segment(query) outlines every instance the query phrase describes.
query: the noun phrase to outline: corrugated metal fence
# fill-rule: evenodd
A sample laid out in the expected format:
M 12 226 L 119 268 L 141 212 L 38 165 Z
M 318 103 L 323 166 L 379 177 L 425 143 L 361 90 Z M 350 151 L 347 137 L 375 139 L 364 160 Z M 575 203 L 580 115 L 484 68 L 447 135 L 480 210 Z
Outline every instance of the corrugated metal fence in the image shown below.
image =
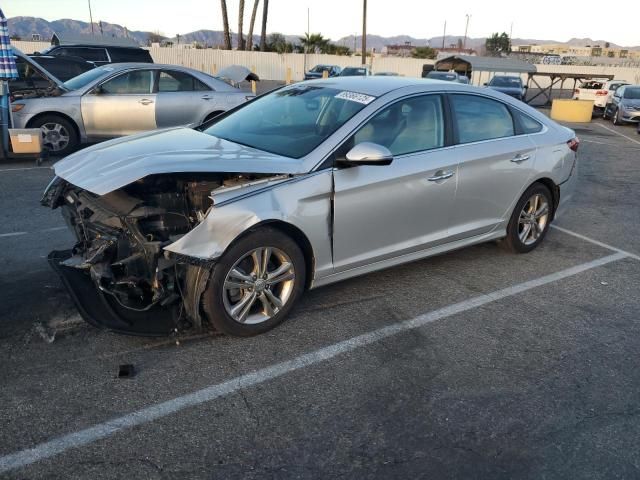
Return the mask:
M 239 64 L 247 66 L 261 78 L 267 80 L 286 80 L 287 68 L 291 69 L 292 80 L 302 80 L 305 69 L 305 56 L 301 54 L 280 54 L 268 52 L 255 52 L 176 48 L 149 48 L 150 52 L 155 62 L 182 65 L 210 73 L 214 73 L 228 65 Z M 621 79 L 640 84 L 640 68 L 620 68 L 613 66 L 536 65 L 539 72 L 614 74 L 616 79 Z M 372 65 L 375 72 L 394 72 L 406 76 L 420 76 L 423 64 L 434 63 L 434 61 L 408 58 L 378 56 L 373 58 Z M 362 57 L 352 57 L 310 54 L 306 56 L 306 69 L 318 64 L 334 64 L 342 67 L 359 65 Z M 12 43 L 24 52 L 29 53 L 41 50 L 50 45 L 46 42 L 30 42 L 18 41 Z M 472 80 L 475 85 L 489 80 L 490 75 L 486 73 L 476 73 Z M 542 78 L 539 82 L 543 87 L 548 85 L 548 79 Z M 573 86 L 566 84 L 567 89 Z

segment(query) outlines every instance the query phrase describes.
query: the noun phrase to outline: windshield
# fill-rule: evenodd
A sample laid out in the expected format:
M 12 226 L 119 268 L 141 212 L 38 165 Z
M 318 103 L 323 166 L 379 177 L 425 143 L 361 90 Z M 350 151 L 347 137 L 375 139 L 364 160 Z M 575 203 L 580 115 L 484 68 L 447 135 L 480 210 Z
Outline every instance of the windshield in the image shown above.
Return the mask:
M 522 85 L 520 77 L 494 77 L 491 81 L 489 85 L 498 87 L 521 88 Z
M 636 100 L 640 99 L 640 88 L 625 88 L 623 98 Z
M 311 152 L 340 127 L 373 100 L 372 96 L 330 88 L 306 85 L 286 88 L 256 99 L 227 117 L 221 119 L 205 131 L 205 133 L 233 142 L 268 152 L 293 158 L 300 158 Z
M 357 67 L 349 68 L 350 67 L 343 69 L 342 73 L 341 71 L 341 76 L 363 76 L 367 74 L 367 72 L 366 68 L 355 68 Z
M 100 67 L 96 68 L 83 73 L 63 83 L 63 87 L 70 91 L 75 90 L 82 88 L 95 80 L 108 73 L 114 71 L 113 67 L 107 65 Z
M 430 72 L 427 76 L 427 78 L 434 79 L 449 81 L 452 81 L 456 79 L 456 74 L 443 72 Z

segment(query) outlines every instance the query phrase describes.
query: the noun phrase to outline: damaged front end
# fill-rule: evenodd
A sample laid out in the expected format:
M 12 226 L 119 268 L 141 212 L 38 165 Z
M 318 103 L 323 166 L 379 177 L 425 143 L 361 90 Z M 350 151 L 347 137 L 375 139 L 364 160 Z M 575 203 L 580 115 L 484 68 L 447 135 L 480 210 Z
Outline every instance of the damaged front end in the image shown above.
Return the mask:
M 64 219 L 76 238 L 76 243 L 71 250 L 50 252 L 49 259 L 51 265 L 61 277 L 84 319 L 94 325 L 125 333 L 152 335 L 165 335 L 178 330 L 202 326 L 200 299 L 209 277 L 210 261 L 173 254 L 163 250 L 201 223 L 213 206 L 212 191 L 226 189 L 256 181 L 260 175 L 206 173 L 152 175 L 104 195 L 97 195 L 56 177 L 46 190 L 41 203 L 51 208 L 61 208 Z

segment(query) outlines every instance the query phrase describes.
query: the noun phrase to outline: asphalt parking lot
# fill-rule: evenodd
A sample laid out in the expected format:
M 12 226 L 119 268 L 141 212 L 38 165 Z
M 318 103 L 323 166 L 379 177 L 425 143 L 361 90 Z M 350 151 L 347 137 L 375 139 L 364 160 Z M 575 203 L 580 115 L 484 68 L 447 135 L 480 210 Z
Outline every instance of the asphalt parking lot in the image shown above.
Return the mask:
M 39 206 L 39 196 L 51 177 L 51 169 L 23 163 L 0 165 L 0 365 L 0 477 L 16 479 L 93 478 L 563 478 L 640 479 L 640 214 L 640 138 L 633 127 L 616 127 L 599 120 L 575 128 L 581 139 L 578 195 L 539 249 L 527 255 L 513 255 L 489 243 L 369 275 L 309 292 L 287 322 L 267 335 L 246 339 L 207 334 L 158 339 L 128 337 L 97 330 L 81 322 L 62 286 L 46 261 L 48 251 L 71 244 L 59 213 Z M 117 379 L 118 364 L 134 364 L 137 373 L 132 379 Z

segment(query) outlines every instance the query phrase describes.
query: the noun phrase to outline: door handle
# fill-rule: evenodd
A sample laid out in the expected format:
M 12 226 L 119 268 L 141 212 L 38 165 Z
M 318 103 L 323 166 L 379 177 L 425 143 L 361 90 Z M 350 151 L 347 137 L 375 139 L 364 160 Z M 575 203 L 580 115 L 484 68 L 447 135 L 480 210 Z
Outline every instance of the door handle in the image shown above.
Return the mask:
M 143 105 L 148 105 L 154 103 L 153 100 L 147 99 L 142 99 L 137 102 Z
M 213 97 L 209 95 L 203 95 L 201 98 L 205 100 L 211 100 Z
M 433 176 L 428 178 L 428 181 L 430 181 L 434 182 L 447 179 L 453 176 L 455 172 L 451 171 L 439 171 Z
M 525 155 L 517 154 L 513 159 L 512 157 L 511 162 L 516 163 L 520 163 L 526 161 L 530 159 L 530 155 Z

